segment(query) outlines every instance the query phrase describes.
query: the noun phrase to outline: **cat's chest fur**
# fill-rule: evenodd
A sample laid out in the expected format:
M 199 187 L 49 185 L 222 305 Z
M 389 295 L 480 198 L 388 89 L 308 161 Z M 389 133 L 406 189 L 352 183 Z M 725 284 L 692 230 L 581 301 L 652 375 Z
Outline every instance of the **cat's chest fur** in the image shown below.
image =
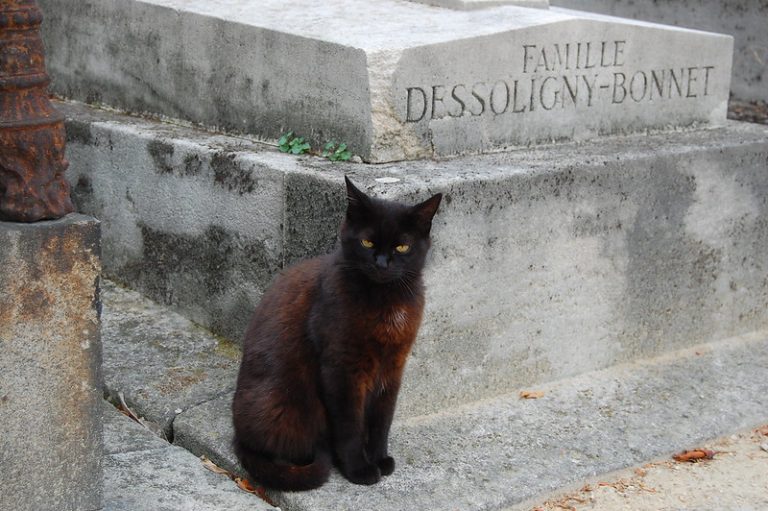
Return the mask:
M 420 304 L 398 303 L 384 307 L 380 310 L 371 312 L 365 315 L 364 325 L 359 325 L 362 329 L 366 330 L 373 339 L 382 345 L 402 345 L 409 346 L 414 340 L 421 321 L 422 310 Z

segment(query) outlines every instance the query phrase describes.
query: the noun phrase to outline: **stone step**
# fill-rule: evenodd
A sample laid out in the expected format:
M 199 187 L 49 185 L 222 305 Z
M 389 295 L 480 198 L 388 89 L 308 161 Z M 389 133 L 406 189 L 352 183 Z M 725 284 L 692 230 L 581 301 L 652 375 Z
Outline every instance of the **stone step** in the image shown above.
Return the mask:
M 127 406 L 156 433 L 170 441 L 173 437 L 173 421 L 178 414 L 192 407 L 229 393 L 234 389 L 241 354 L 239 346 L 214 335 L 181 316 L 144 298 L 137 292 L 122 288 L 107 280 L 101 280 L 103 364 L 105 392 L 112 403 Z
M 336 164 L 314 157 L 284 155 L 269 145 L 95 110 L 75 104 L 61 104 L 67 117 L 69 173 L 79 209 L 102 220 L 105 274 L 178 311 L 190 319 L 239 343 L 251 312 L 275 273 L 287 264 L 332 249 L 344 208 L 343 174 L 347 174 L 368 193 L 412 202 L 443 191 L 445 198 L 433 226 L 433 247 L 427 272 L 428 304 L 421 332 L 408 365 L 399 409 L 404 416 L 417 416 L 516 389 L 763 329 L 768 325 L 768 285 L 764 253 L 768 253 L 768 179 L 768 127 L 735 123 L 716 129 L 608 138 L 597 142 L 558 145 L 469 158 L 382 165 Z M 217 378 L 213 393 L 223 393 L 231 380 Z M 162 411 L 166 426 L 181 403 Z M 183 351 L 167 356 L 165 347 L 155 356 L 184 358 Z M 231 359 L 225 371 L 237 371 Z M 165 377 L 161 364 L 156 378 Z M 214 347 L 215 337 L 203 344 Z
M 284 511 L 339 511 L 369 509 L 384 511 L 433 510 L 489 511 L 507 509 L 533 499 L 567 487 L 577 487 L 596 476 L 698 446 L 700 442 L 765 422 L 768 417 L 765 400 L 768 395 L 768 331 L 717 343 L 699 346 L 640 363 L 627 364 L 532 388 L 543 393 L 540 399 L 523 399 L 514 394 L 473 403 L 431 415 L 395 420 L 390 446 L 398 465 L 393 475 L 370 487 L 352 485 L 335 472 L 325 487 L 309 492 L 269 494 Z M 187 410 L 175 420 L 175 442 L 199 455 L 204 454 L 229 470 L 240 472 L 230 446 L 232 433 L 229 395 Z
M 515 393 L 447 409 L 435 414 L 413 417 L 397 413 L 390 447 L 399 464 L 396 472 L 374 487 L 353 486 L 335 473 L 325 487 L 308 493 L 270 493 L 271 499 L 287 511 L 316 510 L 486 510 L 503 509 L 579 483 L 583 480 L 693 446 L 701 441 L 767 421 L 765 397 L 768 393 L 768 330 L 672 353 L 650 360 L 626 364 L 564 380 L 526 387 L 544 394 L 538 399 L 523 400 Z M 231 395 L 236 372 L 206 372 L 204 381 L 193 383 L 191 390 L 171 382 L 166 374 L 186 374 L 200 367 L 214 367 L 239 355 L 236 347 L 228 346 L 224 357 L 214 341 L 206 345 L 184 333 L 190 329 L 202 335 L 199 328 L 170 313 L 160 328 L 151 329 L 163 308 L 107 282 L 103 287 L 103 334 L 105 379 L 110 395 L 120 386 L 131 409 L 149 421 L 145 429 L 108 407 L 105 428 L 106 509 L 181 511 L 202 503 L 201 509 L 239 509 L 245 505 L 268 509 L 261 501 L 238 491 L 230 480 L 207 472 L 195 456 L 204 455 L 225 469 L 242 475 L 231 450 Z M 171 429 L 174 447 L 148 431 L 176 407 L 180 408 L 166 428 Z M 163 357 L 166 350 L 194 356 Z M 221 390 L 211 393 L 206 387 L 215 382 Z M 120 312 L 129 303 L 132 316 Z M 129 317 L 123 328 L 115 327 Z M 165 507 L 151 507 L 158 501 Z
M 307 137 L 317 147 L 331 139 L 345 142 L 366 161 L 377 162 L 483 152 L 556 140 L 581 140 L 612 134 L 725 122 L 730 80 L 733 43 L 732 37 L 557 8 L 537 9 L 506 5 L 474 10 L 448 9 L 397 0 L 296 0 L 291 8 L 301 16 L 286 16 L 284 1 L 261 0 L 257 8 L 248 2 L 225 0 L 39 0 L 46 19 L 43 30 L 53 90 L 66 97 L 182 119 L 212 127 L 275 139 L 289 129 Z M 441 2 L 463 7 L 477 2 Z
M 201 460 L 184 449 L 165 442 L 145 428 L 117 411 L 112 405 L 104 404 L 104 511 L 264 511 L 277 509 L 259 498 L 241 490 L 226 476 L 212 473 L 201 465 Z

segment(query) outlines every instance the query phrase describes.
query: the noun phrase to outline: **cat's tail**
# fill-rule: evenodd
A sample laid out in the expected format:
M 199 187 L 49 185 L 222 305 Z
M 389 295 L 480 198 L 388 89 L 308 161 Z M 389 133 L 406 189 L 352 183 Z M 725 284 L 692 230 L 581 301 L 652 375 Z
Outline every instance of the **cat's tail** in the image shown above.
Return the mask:
M 313 463 L 305 465 L 297 465 L 281 462 L 277 462 L 262 453 L 252 449 L 235 439 L 233 444 L 235 452 L 245 470 L 258 482 L 268 488 L 285 491 L 303 491 L 317 488 L 323 485 L 328 479 L 332 463 L 329 452 L 324 449 L 317 449 Z

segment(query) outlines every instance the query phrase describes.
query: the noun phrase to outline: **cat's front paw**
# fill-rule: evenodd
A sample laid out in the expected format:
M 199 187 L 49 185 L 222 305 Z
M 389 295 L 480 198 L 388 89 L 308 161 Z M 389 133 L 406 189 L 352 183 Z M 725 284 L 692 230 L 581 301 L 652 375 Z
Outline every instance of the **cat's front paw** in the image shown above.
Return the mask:
M 382 476 L 387 476 L 393 473 L 395 468 L 395 460 L 391 456 L 387 456 L 377 461 L 377 465 L 380 471 Z
M 371 485 L 377 483 L 381 478 L 381 472 L 378 466 L 373 464 L 370 464 L 354 470 L 344 471 L 345 477 L 352 483 L 363 485 Z

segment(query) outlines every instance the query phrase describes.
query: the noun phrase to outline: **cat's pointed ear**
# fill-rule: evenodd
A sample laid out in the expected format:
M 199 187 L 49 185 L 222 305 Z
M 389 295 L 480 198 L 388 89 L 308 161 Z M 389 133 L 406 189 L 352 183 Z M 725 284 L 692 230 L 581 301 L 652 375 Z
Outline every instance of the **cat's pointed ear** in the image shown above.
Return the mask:
M 360 218 L 367 211 L 369 202 L 369 197 L 355 186 L 347 176 L 345 176 L 348 206 L 347 211 L 347 218 Z
M 422 231 L 426 233 L 430 232 L 433 217 L 436 213 L 442 198 L 442 194 L 438 193 L 425 201 L 412 207 L 412 214 L 415 219 L 417 224 Z

